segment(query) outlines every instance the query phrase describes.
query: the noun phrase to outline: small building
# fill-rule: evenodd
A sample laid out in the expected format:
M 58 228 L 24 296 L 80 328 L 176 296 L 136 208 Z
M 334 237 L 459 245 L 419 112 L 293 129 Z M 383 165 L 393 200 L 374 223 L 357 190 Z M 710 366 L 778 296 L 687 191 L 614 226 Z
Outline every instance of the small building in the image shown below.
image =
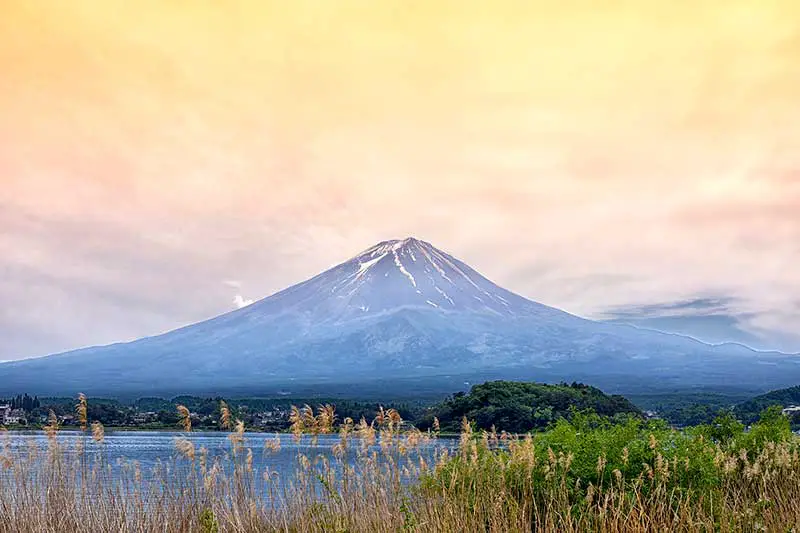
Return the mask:
M 157 413 L 148 411 L 149 412 L 144 412 L 136 413 L 133 417 L 133 422 L 136 424 L 143 424 L 155 422 L 157 421 Z
M 255 413 L 253 419 L 254 425 L 260 427 L 268 427 L 288 420 L 289 415 L 288 411 L 279 407 L 272 407 L 274 408 Z
M 10 404 L 0 404 L 0 424 L 11 423 L 5 420 L 11 415 L 12 409 Z
M 14 409 L 4 416 L 4 424 L 15 424 L 26 423 L 26 418 L 24 410 L 20 409 Z
M 786 407 L 782 409 L 782 413 L 786 416 L 794 416 L 800 414 L 800 406 L 796 406 L 792 405 Z

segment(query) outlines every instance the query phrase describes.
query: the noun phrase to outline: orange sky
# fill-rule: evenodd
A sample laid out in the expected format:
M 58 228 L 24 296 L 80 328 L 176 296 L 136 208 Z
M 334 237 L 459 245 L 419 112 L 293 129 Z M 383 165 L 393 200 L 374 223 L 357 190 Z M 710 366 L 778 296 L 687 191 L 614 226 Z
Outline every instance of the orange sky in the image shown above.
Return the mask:
M 731 311 L 752 331 L 776 333 L 793 343 L 800 312 L 800 6 L 793 0 L 605 1 L 404 1 L 0 0 L 0 272 L 0 333 L 9 339 L 0 360 L 151 334 L 228 310 L 238 290 L 247 298 L 262 297 L 344 259 L 382 239 L 415 235 L 451 252 L 510 290 L 585 316 L 599 316 L 611 307 L 669 302 L 713 295 L 736 300 Z

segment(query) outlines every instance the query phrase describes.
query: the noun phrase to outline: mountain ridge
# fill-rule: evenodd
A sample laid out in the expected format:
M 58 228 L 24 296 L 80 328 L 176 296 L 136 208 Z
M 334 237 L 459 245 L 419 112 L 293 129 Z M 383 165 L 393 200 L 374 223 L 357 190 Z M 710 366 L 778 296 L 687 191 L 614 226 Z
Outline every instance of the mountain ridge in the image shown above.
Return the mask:
M 445 374 L 519 376 L 534 377 L 549 373 L 555 378 L 594 380 L 618 374 L 636 379 L 649 375 L 661 379 L 700 384 L 739 376 L 765 384 L 791 376 L 800 377 L 800 358 L 778 353 L 758 352 L 742 346 L 713 346 L 688 337 L 629 326 L 592 321 L 534 301 L 500 287 L 463 262 L 427 242 L 413 238 L 381 242 L 307 280 L 291 286 L 240 309 L 155 336 L 0 365 L 0 394 L 11 385 L 34 392 L 48 388 L 42 376 L 57 374 L 62 392 L 121 390 L 161 391 L 165 387 L 176 387 L 182 392 L 204 389 L 222 391 L 232 387 L 259 387 L 302 380 L 323 383 L 356 382 L 388 375 L 398 378 L 429 378 Z M 745 375 L 731 364 L 747 366 Z

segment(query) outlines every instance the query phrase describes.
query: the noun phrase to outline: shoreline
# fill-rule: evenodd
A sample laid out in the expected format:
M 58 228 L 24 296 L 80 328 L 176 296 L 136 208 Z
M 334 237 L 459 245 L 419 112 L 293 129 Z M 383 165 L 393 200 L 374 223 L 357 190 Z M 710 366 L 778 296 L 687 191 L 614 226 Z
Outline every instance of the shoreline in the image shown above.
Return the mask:
M 123 427 L 106 426 L 104 430 L 106 434 L 121 433 L 174 433 L 188 435 L 194 434 L 213 433 L 226 434 L 231 432 L 228 430 L 199 428 L 189 432 L 182 431 L 180 428 L 137 428 L 122 426 Z M 0 428 L 0 435 L 5 434 L 45 434 L 44 429 L 40 427 L 36 428 L 9 428 Z M 293 435 L 290 431 L 286 430 L 280 431 L 273 431 L 247 428 L 245 434 L 280 435 Z M 58 433 L 76 434 L 83 433 L 91 437 L 91 429 L 81 431 L 80 427 L 65 426 L 59 428 Z M 437 438 L 442 439 L 455 439 L 460 437 L 460 433 L 450 432 L 440 432 Z M 338 433 L 330 433 L 325 436 L 338 436 Z

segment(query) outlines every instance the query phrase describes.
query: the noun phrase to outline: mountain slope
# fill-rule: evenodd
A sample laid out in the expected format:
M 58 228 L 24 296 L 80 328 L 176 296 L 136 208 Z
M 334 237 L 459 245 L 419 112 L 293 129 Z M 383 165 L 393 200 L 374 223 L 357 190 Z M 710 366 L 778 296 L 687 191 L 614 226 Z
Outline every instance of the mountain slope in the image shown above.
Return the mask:
M 765 409 L 772 406 L 777 405 L 783 408 L 800 405 L 800 386 L 796 386 L 778 390 L 774 390 L 762 395 L 757 396 L 736 406 L 735 412 L 740 419 L 747 423 L 751 423 L 757 420 L 761 412 Z M 799 412 L 793 416 L 800 416 Z
M 532 301 L 495 285 L 465 264 L 422 240 L 408 239 L 382 242 L 345 262 L 310 279 L 239 310 L 159 336 L 126 343 L 0 365 L 0 391 L 103 393 L 261 391 L 293 387 L 298 383 L 327 384 L 458 375 L 472 380 L 493 377 L 583 380 L 599 384 L 649 377 L 663 381 L 700 384 L 740 378 L 774 388 L 776 379 L 800 377 L 800 358 L 760 353 L 735 345 L 713 347 L 692 339 L 625 326 L 590 321 Z

